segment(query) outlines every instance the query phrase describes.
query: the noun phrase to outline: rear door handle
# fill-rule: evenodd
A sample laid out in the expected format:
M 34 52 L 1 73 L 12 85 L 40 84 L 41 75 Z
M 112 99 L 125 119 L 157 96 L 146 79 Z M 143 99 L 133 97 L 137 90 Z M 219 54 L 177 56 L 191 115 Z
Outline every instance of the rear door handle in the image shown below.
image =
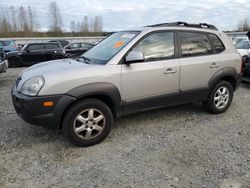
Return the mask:
M 162 73 L 167 74 L 173 74 L 177 72 L 178 71 L 171 68 L 168 68 L 167 70 Z
M 220 65 L 216 63 L 212 63 L 210 66 L 210 68 L 216 68 L 220 66 Z

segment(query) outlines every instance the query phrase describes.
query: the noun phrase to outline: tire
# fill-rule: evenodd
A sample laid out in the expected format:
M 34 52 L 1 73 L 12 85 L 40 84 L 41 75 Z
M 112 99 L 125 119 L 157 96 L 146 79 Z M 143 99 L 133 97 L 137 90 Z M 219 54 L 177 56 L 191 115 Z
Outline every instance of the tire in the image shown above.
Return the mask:
M 233 99 L 233 91 L 234 93 L 233 87 L 229 82 L 225 81 L 219 81 L 212 89 L 207 99 L 204 101 L 203 102 L 204 109 L 210 113 L 215 114 L 219 114 L 225 112 L 229 107 L 230 106 Z
M 10 68 L 19 67 L 23 64 L 22 63 L 21 60 L 15 57 L 12 57 L 8 59 L 9 65 Z
M 111 130 L 113 123 L 113 117 L 112 113 L 110 109 L 106 104 L 99 100 L 95 99 L 86 99 L 78 102 L 72 106 L 67 110 L 64 118 L 62 124 L 62 129 L 65 136 L 70 142 L 76 146 L 81 147 L 85 147 L 94 145 L 99 143 L 105 139 L 109 134 Z

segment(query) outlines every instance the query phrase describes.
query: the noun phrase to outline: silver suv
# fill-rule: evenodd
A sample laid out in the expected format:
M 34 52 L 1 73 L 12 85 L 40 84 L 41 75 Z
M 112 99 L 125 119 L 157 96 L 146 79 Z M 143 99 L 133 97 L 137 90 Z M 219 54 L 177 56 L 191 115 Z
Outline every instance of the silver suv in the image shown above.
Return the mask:
M 110 131 L 115 118 L 125 115 L 153 109 L 196 101 L 201 101 L 208 112 L 215 114 L 223 113 L 228 109 L 232 101 L 234 92 L 238 87 L 241 80 L 241 58 L 230 39 L 224 33 L 217 30 L 214 26 L 206 24 L 190 24 L 180 22 L 147 26 L 142 29 L 118 32 L 113 34 L 76 59 L 68 59 L 51 61 L 33 66 L 23 71 L 18 78 L 12 90 L 13 102 L 17 113 L 27 122 L 53 129 L 62 129 L 69 141 L 78 146 L 88 146 L 96 144 L 106 138 Z

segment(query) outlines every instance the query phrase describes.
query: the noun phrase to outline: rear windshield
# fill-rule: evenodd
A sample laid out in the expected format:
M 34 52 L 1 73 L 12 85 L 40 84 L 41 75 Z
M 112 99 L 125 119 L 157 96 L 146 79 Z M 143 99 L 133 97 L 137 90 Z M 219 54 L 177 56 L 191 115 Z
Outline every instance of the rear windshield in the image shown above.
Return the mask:
M 138 32 L 133 32 L 135 31 L 131 32 L 118 32 L 113 34 L 99 43 L 81 56 L 85 56 L 84 57 L 89 59 L 88 63 L 93 64 L 105 64 L 116 54 L 122 49 L 134 38 L 140 33 Z
M 250 42 L 248 41 L 238 41 L 240 42 L 236 43 L 236 45 L 235 45 L 237 49 L 249 49 L 250 47 Z

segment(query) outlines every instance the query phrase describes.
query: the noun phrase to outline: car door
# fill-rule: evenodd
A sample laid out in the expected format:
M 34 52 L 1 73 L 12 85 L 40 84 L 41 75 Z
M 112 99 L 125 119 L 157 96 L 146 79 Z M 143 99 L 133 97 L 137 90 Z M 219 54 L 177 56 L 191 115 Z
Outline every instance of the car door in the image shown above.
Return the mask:
M 66 53 L 70 54 L 72 56 L 77 56 L 79 52 L 79 45 L 81 44 L 78 43 L 74 43 L 66 47 L 66 50 L 65 48 Z
M 210 40 L 209 34 L 205 33 L 196 32 L 188 31 L 180 31 L 179 35 L 181 59 L 180 60 L 181 64 L 180 89 L 182 94 L 180 99 L 183 101 L 188 101 L 193 100 L 200 99 L 204 97 L 208 94 L 208 83 L 211 77 L 222 67 L 224 63 L 221 54 L 220 57 L 216 54 L 224 50 L 224 46 L 222 44 L 217 47 L 217 52 L 213 47 L 211 43 L 212 37 Z M 221 62 L 217 61 L 221 60 Z
M 24 64 L 30 65 L 35 64 L 35 63 L 44 61 L 45 57 L 44 50 L 44 45 L 42 44 L 29 44 L 21 53 L 20 55 L 22 58 Z
M 45 57 L 44 61 L 49 61 L 55 58 L 58 54 L 59 49 L 61 48 L 58 43 L 46 43 L 45 45 L 44 43 L 45 49 Z
M 179 83 L 180 63 L 178 59 L 175 59 L 176 55 L 175 42 L 174 38 L 175 34 L 174 32 L 163 31 L 159 32 L 152 33 L 144 37 L 131 51 L 141 51 L 144 55 L 145 60 L 143 62 L 127 64 L 126 63 L 122 65 L 122 96 L 125 103 L 125 113 L 128 113 L 147 109 L 157 107 L 173 104 L 178 102 L 179 88 Z

